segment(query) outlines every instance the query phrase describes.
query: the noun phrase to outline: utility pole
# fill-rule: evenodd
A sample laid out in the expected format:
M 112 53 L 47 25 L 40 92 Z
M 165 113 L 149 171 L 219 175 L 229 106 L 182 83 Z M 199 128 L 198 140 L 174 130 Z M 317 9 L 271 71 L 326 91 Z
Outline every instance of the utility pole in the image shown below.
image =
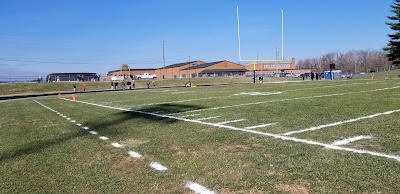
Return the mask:
M 165 54 L 164 49 L 165 51 L 164 46 L 164 39 L 163 41 L 163 79 L 165 79 Z
M 279 52 L 277 46 L 274 48 L 276 48 L 275 52 L 276 56 L 276 60 L 278 60 L 279 54 Z
M 190 75 L 190 66 L 191 68 L 190 63 L 190 57 L 189 55 L 189 60 L 188 65 L 189 63 L 188 71 L 189 85 L 190 86 L 191 86 L 190 77 L 189 73 Z

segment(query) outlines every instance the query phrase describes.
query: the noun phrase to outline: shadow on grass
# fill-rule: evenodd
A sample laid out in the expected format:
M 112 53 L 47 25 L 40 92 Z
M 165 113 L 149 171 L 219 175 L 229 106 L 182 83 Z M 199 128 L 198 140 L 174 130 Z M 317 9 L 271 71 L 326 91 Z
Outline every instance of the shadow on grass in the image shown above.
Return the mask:
M 13 151 L 8 151 L 0 154 L 0 162 L 7 161 L 5 160 L 16 158 L 20 156 L 25 155 L 37 153 L 42 151 L 50 147 L 64 142 L 77 137 L 81 137 L 87 135 L 88 135 L 88 133 L 84 131 L 77 131 L 79 132 L 65 134 L 62 136 L 55 139 L 50 139 L 42 141 L 38 141 L 30 143 L 26 145 L 23 145 L 23 147 L 15 150 Z
M 89 126 L 91 130 L 99 132 L 107 130 L 107 133 L 116 135 L 121 132 L 117 130 L 109 130 L 112 126 L 117 125 L 124 122 L 131 121 L 138 119 L 138 121 L 148 120 L 150 122 L 155 122 L 168 124 L 176 122 L 178 120 L 165 117 L 157 116 L 149 114 L 149 113 L 157 111 L 157 114 L 173 113 L 177 113 L 192 110 L 198 109 L 202 109 L 204 107 L 191 105 L 169 104 L 161 104 L 159 105 L 155 105 L 148 108 L 136 111 L 127 111 L 119 112 L 105 118 L 97 118 L 90 122 L 86 122 L 83 126 Z M 22 146 L 24 147 L 14 150 L 5 152 L 0 154 L 0 162 L 10 159 L 16 158 L 20 156 L 38 153 L 50 147 L 64 142 L 75 138 L 84 136 L 89 134 L 87 131 L 82 130 L 74 133 L 68 133 L 59 137 L 54 139 L 50 139 L 43 141 L 36 141 Z M 117 119 L 109 119 L 109 117 L 114 117 Z M 137 111 L 147 112 L 145 113 L 141 113 Z
M 110 130 L 114 126 L 120 124 L 124 122 L 132 122 L 132 127 L 135 127 L 135 122 L 158 123 L 171 124 L 178 121 L 178 120 L 171 118 L 161 116 L 167 114 L 183 112 L 187 111 L 201 109 L 205 107 L 192 105 L 170 104 L 161 104 L 159 105 L 154 105 L 144 109 L 140 109 L 136 110 L 119 112 L 102 118 L 97 118 L 94 120 L 85 123 L 85 125 L 92 127 L 90 128 L 99 132 L 106 131 L 108 135 L 118 135 L 118 130 Z

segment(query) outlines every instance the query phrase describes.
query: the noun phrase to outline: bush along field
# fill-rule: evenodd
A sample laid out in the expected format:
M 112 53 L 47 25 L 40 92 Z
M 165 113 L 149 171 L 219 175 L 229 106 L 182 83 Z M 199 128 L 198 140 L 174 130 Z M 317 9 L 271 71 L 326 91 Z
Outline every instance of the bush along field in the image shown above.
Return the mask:
M 76 101 L 72 101 L 72 95 L 53 96 L 0 102 L 0 174 L 0 193 L 398 193 L 400 186 L 400 79 L 378 76 L 364 79 L 305 81 L 295 80 L 287 82 L 265 81 L 261 84 L 238 82 L 225 85 L 167 88 L 157 88 L 149 90 L 133 90 L 114 92 L 76 94 Z

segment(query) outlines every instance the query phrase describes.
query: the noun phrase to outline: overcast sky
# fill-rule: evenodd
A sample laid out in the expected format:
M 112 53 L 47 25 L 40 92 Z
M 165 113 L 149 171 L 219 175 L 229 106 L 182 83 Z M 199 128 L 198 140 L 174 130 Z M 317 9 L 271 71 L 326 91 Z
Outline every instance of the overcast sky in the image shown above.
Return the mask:
M 386 23 L 388 15 L 392 15 L 390 6 L 393 0 L 185 0 L 114 0 L 0 0 L 0 76 L 19 75 L 31 75 L 36 76 L 54 72 L 92 72 L 104 75 L 107 71 L 119 69 L 124 62 L 132 68 L 157 68 L 163 66 L 162 42 L 165 41 L 165 55 L 166 65 L 183 62 L 190 60 L 202 60 L 208 62 L 223 60 L 239 62 L 236 9 L 239 4 L 241 44 L 241 55 L 243 59 L 275 59 L 277 49 L 281 58 L 281 10 L 284 10 L 285 29 L 284 54 L 285 60 L 316 57 L 328 52 L 337 51 L 346 51 L 354 49 L 381 49 L 388 43 L 387 34 L 392 33 Z

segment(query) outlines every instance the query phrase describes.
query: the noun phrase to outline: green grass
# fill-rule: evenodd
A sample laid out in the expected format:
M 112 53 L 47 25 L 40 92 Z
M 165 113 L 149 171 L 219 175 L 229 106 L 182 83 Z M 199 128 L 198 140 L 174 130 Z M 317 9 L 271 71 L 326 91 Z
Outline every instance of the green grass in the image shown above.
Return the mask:
M 230 120 L 245 119 L 239 122 L 225 124 L 233 127 L 241 128 L 268 123 L 277 123 L 273 126 L 252 129 L 258 131 L 279 134 L 392 110 L 400 110 L 400 80 L 396 78 L 390 79 L 378 76 L 373 79 L 358 79 L 335 81 L 317 81 L 253 84 L 238 79 L 234 84 L 191 88 L 159 88 L 148 90 L 77 94 L 78 103 L 49 97 L 34 98 L 39 102 L 98 132 L 100 135 L 93 135 L 30 99 L 0 102 L 0 175 L 0 193 L 192 193 L 185 186 L 186 181 L 194 181 L 218 193 L 397 193 L 400 189 L 400 161 L 381 157 L 336 150 L 239 131 L 207 125 Z M 359 135 L 372 135 L 373 139 L 354 142 L 344 146 L 355 149 L 362 149 L 400 156 L 399 113 L 393 113 L 359 121 L 292 135 L 294 137 L 329 144 L 336 140 Z M 159 172 L 149 167 L 149 163 L 156 161 L 168 167 L 167 171 Z M 133 110 L 126 111 L 85 104 L 80 101 Z M 141 153 L 144 157 L 140 159 L 129 158 L 128 149 Z M 282 93 L 267 95 L 236 95 L 243 92 Z M 123 144 L 124 148 L 113 148 L 111 141 Z M 218 117 L 198 123 L 194 120 L 207 117 Z M 144 114 L 137 111 L 154 112 L 163 116 Z M 98 136 L 107 136 L 111 140 L 101 141 Z M 217 79 L 204 79 L 202 83 L 212 82 Z M 165 85 L 174 85 L 174 80 L 168 80 Z M 69 100 L 71 95 L 62 95 Z M 216 83 L 229 82 L 220 80 Z M 188 117 L 183 116 L 198 114 Z M 179 117 L 174 119 L 169 116 Z

